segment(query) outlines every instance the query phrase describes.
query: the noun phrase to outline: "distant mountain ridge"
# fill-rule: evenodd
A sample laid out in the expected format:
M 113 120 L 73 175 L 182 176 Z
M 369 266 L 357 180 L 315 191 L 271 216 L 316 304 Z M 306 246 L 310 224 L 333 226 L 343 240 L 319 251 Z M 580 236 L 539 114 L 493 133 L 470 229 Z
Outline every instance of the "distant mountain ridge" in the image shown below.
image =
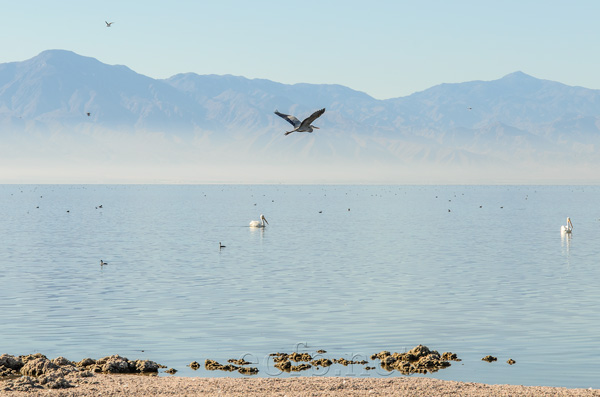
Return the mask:
M 202 153 L 236 153 L 236 157 L 255 154 L 274 156 L 277 160 L 294 158 L 298 161 L 352 161 L 402 165 L 412 164 L 461 166 L 510 165 L 521 162 L 542 164 L 546 161 L 586 164 L 597 163 L 600 141 L 600 91 L 538 79 L 521 72 L 515 72 L 493 81 L 476 81 L 438 85 L 408 96 L 378 101 L 364 93 L 339 85 L 315 84 L 282 84 L 268 80 L 226 75 L 200 75 L 193 73 L 181 73 L 164 80 L 149 78 L 121 65 L 107 65 L 95 59 L 63 50 L 48 50 L 26 61 L 0 64 L 0 134 L 60 133 L 75 140 L 82 139 L 89 141 L 114 132 L 121 134 L 152 133 L 193 144 Z M 316 123 L 322 129 L 312 134 L 294 134 L 286 139 L 281 136 L 288 127 L 287 123 L 273 114 L 275 109 L 303 118 L 322 106 L 328 110 Z

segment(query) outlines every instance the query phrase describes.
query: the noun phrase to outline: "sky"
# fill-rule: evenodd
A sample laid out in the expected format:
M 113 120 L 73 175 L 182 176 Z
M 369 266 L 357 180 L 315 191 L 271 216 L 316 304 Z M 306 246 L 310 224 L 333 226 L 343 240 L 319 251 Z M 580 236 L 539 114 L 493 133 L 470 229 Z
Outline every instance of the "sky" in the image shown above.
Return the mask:
M 600 90 L 600 54 L 596 45 L 600 40 L 600 2 L 593 0 L 572 1 L 522 0 L 483 1 L 479 0 L 359 1 L 350 0 L 252 1 L 225 0 L 208 2 L 191 0 L 154 1 L 150 0 L 61 0 L 55 3 L 44 0 L 1 1 L 2 21 L 0 28 L 0 63 L 27 60 L 48 49 L 64 49 L 95 58 L 104 63 L 125 65 L 137 72 L 155 78 L 167 78 L 178 73 L 230 74 L 252 78 L 263 78 L 282 83 L 340 84 L 381 99 L 405 96 L 442 83 L 456 83 L 475 80 L 493 80 L 519 70 L 536 77 Z M 104 22 L 115 22 L 109 29 Z

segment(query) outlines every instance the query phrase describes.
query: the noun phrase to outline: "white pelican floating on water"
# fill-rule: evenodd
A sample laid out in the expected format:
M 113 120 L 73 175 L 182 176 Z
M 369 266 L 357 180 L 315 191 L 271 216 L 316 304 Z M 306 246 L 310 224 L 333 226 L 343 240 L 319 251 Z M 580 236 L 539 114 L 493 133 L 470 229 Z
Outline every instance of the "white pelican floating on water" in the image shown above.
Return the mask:
M 568 217 L 566 222 L 567 224 L 561 226 L 561 233 L 571 233 L 573 228 L 573 226 L 569 217 Z
M 251 227 L 263 228 L 265 227 L 265 223 L 264 223 L 265 221 L 267 225 L 268 223 L 268 222 L 264 216 L 264 215 L 261 214 L 260 217 L 260 221 L 251 221 L 249 225 Z
M 101 266 L 108 265 L 108 262 L 104 262 L 103 260 L 100 260 L 100 264 Z
M 295 128 L 291 131 L 287 131 L 284 135 L 287 135 L 293 132 L 307 132 L 312 133 L 314 129 L 320 129 L 317 127 L 310 124 L 313 122 L 325 112 L 325 108 L 315 111 L 311 116 L 310 116 L 301 122 L 294 116 L 281 113 L 276 110 L 274 113 L 279 116 L 288 121 Z

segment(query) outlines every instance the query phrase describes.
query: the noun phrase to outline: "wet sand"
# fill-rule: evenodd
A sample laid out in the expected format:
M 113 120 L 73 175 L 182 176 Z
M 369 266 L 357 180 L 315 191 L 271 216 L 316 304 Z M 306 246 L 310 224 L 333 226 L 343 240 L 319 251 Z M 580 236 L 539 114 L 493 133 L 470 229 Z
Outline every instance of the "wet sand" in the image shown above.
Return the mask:
M 390 379 L 366 378 L 314 377 L 276 378 L 202 378 L 166 377 L 131 375 L 95 374 L 90 377 L 80 379 L 75 387 L 66 389 L 39 389 L 26 392 L 12 391 L 3 391 L 4 381 L 0 381 L 0 394 L 7 396 L 163 396 L 198 396 L 202 395 L 241 396 L 433 396 L 600 396 L 600 390 L 576 389 L 506 385 L 491 385 L 439 380 L 428 378 L 417 378 L 401 377 Z

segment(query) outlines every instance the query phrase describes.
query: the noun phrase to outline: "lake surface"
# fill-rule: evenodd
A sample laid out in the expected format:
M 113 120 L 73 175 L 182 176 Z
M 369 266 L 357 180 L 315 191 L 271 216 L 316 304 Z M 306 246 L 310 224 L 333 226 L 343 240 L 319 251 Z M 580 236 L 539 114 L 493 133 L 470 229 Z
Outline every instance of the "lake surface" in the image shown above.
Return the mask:
M 119 354 L 130 359 L 149 359 L 177 369 L 182 376 L 242 376 L 187 368 L 190 362 L 244 357 L 260 369 L 259 376 L 285 376 L 267 365 L 268 353 L 327 350 L 326 358 L 364 359 L 382 350 L 404 352 L 421 343 L 434 350 L 455 352 L 463 360 L 430 376 L 441 379 L 494 383 L 600 388 L 600 186 L 464 186 L 110 185 L 0 185 L 0 353 L 19 355 L 40 352 L 51 358 L 63 356 L 73 360 Z M 374 360 L 377 370 L 364 371 L 363 366 L 335 367 L 301 373 L 305 375 L 403 376 L 382 370 Z M 247 227 L 263 213 L 270 224 L 263 231 Z M 560 229 L 569 215 L 574 225 L 572 236 L 561 236 Z M 493 364 L 480 359 L 489 354 L 499 357 Z M 511 366 L 505 363 L 510 357 L 517 362 Z

